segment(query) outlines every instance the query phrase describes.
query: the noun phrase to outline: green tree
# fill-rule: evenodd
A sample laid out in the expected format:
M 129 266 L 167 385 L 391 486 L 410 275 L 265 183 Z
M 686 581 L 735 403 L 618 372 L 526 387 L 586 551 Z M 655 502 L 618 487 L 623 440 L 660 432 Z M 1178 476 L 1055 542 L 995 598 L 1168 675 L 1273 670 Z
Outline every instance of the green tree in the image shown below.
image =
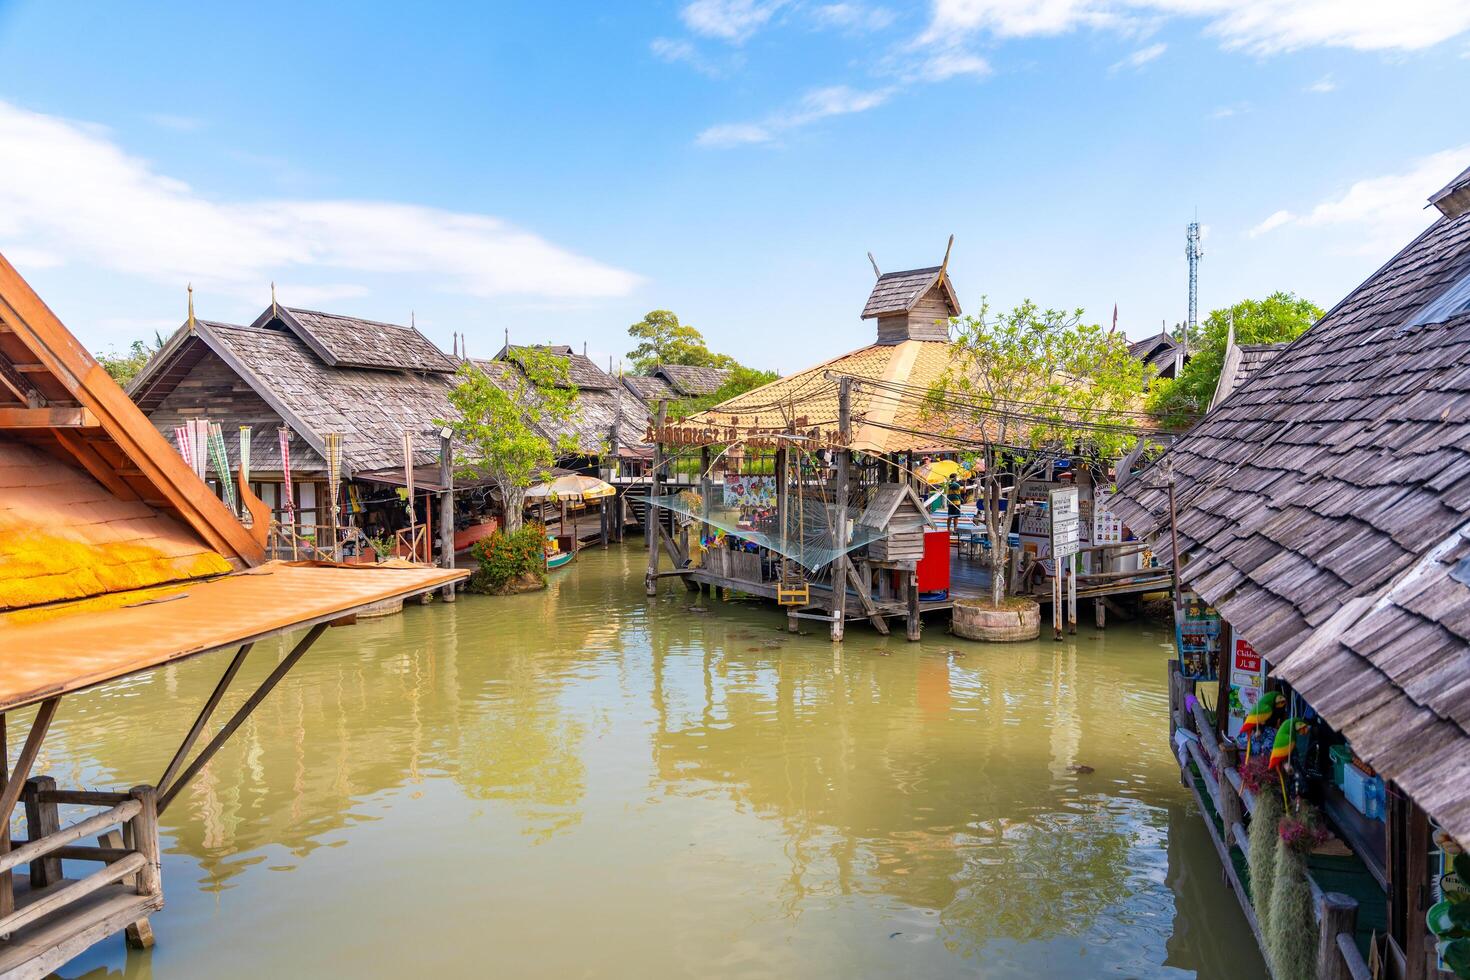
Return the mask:
M 1005 545 L 1013 525 L 1021 482 L 1041 475 L 1056 458 L 1112 460 L 1124 454 L 1133 445 L 1145 383 L 1145 365 L 1129 354 L 1127 340 L 1081 320 L 1082 311 L 1042 310 L 1029 300 L 1008 313 L 994 314 L 983 300 L 979 314 L 954 319 L 950 367 L 930 390 L 924 415 L 936 429 L 973 442 L 979 447 L 979 508 L 991 541 L 999 544 L 989 550 L 994 604 L 999 607 L 1006 597 L 1009 550 Z
M 1245 300 L 1210 313 L 1201 326 L 1199 338 L 1191 345 L 1190 358 L 1176 378 L 1155 380 L 1151 386 L 1147 403 L 1148 410 L 1167 426 L 1182 427 L 1191 424 L 1207 409 L 1215 393 L 1223 363 L 1227 336 L 1233 319 L 1236 342 L 1241 344 L 1274 343 L 1295 340 L 1323 315 L 1323 311 L 1313 303 L 1292 293 L 1278 291 L 1261 300 Z
M 458 382 L 448 397 L 459 418 L 450 421 L 435 420 L 436 425 L 449 425 L 455 429 L 455 464 L 457 474 L 466 479 L 487 480 L 497 489 L 504 505 L 507 531 L 514 532 L 521 526 L 527 490 L 536 482 L 547 479 L 551 468 L 559 457 L 575 453 L 578 447 L 569 433 L 554 441 L 541 433 L 548 431 L 567 432 L 579 413 L 576 400 L 577 389 L 570 383 L 568 361 L 544 350 L 530 347 L 515 349 L 516 364 L 507 363 L 491 369 L 499 373 L 496 379 L 469 361 L 458 369 Z
M 156 333 L 152 343 L 140 339 L 132 341 L 124 352 L 119 352 L 115 349 L 96 353 L 95 357 L 113 379 L 120 385 L 125 385 L 142 370 L 153 354 L 163 347 L 163 339 Z
M 629 336 L 640 342 L 628 355 L 637 372 L 647 374 L 661 364 L 684 365 L 721 368 L 731 368 L 737 365 L 731 357 L 710 351 L 700 332 L 692 326 L 681 323 L 673 312 L 666 310 L 654 310 L 645 315 L 644 319 L 628 327 Z

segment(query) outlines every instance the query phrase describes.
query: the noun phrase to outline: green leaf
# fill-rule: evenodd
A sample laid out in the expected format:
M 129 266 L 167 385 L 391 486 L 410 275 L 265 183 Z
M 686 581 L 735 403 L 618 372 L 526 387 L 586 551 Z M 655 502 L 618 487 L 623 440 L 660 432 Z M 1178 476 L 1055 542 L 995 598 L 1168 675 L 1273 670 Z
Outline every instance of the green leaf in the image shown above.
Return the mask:
M 1470 939 L 1461 938 L 1444 945 L 1443 956 L 1445 964 L 1457 977 L 1470 979 Z
M 1470 938 L 1470 902 L 1441 901 L 1432 906 L 1426 914 L 1426 923 L 1431 932 L 1442 938 Z

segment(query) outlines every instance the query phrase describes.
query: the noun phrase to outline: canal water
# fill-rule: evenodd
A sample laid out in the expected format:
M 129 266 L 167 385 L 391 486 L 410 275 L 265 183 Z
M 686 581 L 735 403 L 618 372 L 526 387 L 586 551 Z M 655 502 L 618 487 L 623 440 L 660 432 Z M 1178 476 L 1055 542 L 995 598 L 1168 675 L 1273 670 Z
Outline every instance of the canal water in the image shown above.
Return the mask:
M 1123 624 L 1056 642 L 988 646 L 953 639 L 936 620 L 917 645 L 855 625 L 839 649 L 822 632 L 790 637 L 772 606 L 695 597 L 667 579 L 657 600 L 643 596 L 641 548 L 584 551 L 542 594 L 410 607 L 402 615 L 329 632 L 163 817 L 166 909 L 154 919 L 158 946 L 148 954 L 124 952 L 121 937 L 108 940 L 62 970 L 63 977 L 501 976 L 506 977 L 1263 977 L 1265 969 L 1166 746 L 1165 629 Z M 65 701 L 39 769 L 68 786 L 113 788 L 156 779 L 228 660 L 217 653 Z M 258 646 L 241 680 L 258 682 L 285 651 L 276 642 Z

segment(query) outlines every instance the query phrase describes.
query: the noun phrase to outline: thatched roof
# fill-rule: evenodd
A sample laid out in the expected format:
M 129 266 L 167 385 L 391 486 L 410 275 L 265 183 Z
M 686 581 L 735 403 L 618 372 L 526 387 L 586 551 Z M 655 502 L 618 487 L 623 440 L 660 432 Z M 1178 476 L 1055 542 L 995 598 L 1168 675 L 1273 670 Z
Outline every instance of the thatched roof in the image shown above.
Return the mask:
M 843 375 L 902 386 L 911 391 L 925 391 L 951 366 L 950 345 L 942 341 L 906 340 L 896 344 L 874 344 L 772 382 L 732 398 L 689 419 L 691 425 L 754 427 L 779 431 L 794 424 L 803 429 L 819 429 L 824 440 L 835 440 L 838 427 L 838 383 L 833 377 Z M 944 439 L 934 434 L 935 422 L 920 418 L 919 398 L 885 396 L 864 385 L 855 385 L 851 397 L 853 449 L 884 453 L 935 448 L 944 445 Z
M 1164 456 L 1175 476 L 1182 580 L 1222 611 L 1222 615 L 1378 770 L 1397 783 L 1459 840 L 1470 841 L 1470 568 L 1470 215 L 1450 207 L 1441 218 L 1205 417 Z M 1168 498 L 1158 463 L 1114 503 L 1132 529 L 1145 534 L 1167 530 Z M 1461 301 L 1445 300 L 1465 288 Z

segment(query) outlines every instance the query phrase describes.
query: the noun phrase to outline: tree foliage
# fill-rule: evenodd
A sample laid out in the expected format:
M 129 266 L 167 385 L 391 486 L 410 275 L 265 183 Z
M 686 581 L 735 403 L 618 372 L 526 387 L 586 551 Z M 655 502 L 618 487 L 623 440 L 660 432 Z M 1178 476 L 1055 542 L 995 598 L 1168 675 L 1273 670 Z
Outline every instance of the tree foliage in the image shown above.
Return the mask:
M 1191 343 L 1189 360 L 1175 379 L 1160 379 L 1153 382 L 1148 396 L 1147 408 L 1167 426 L 1178 427 L 1188 425 L 1207 409 L 1215 393 L 1223 364 L 1228 331 L 1233 318 L 1236 342 L 1242 344 L 1275 343 L 1294 340 L 1323 315 L 1323 311 L 1313 303 L 1292 293 L 1278 291 L 1261 300 L 1244 300 L 1232 306 L 1212 311 L 1200 326 L 1199 335 Z
M 1082 320 L 1082 311 L 1043 310 L 1028 300 L 1008 313 L 994 314 L 983 300 L 979 314 L 953 320 L 952 365 L 930 390 L 925 413 L 927 419 L 978 442 L 983 472 L 979 473 L 979 508 L 992 542 L 1001 544 L 990 549 L 993 600 L 998 606 L 1005 598 L 1008 548 L 1004 546 L 1013 524 L 1021 481 L 1038 477 L 1056 458 L 1108 460 L 1121 456 L 1133 445 L 1144 390 L 1145 366 L 1129 354 L 1127 340 Z
M 701 333 L 694 327 L 680 322 L 673 312 L 666 310 L 654 310 L 645 315 L 644 319 L 628 327 L 629 336 L 640 342 L 628 355 L 637 372 L 647 374 L 661 364 L 698 366 L 730 369 L 738 366 L 732 357 L 710 351 Z
M 155 333 L 154 341 L 150 343 L 141 339 L 135 339 L 122 353 L 113 348 L 105 352 L 97 352 L 94 356 L 118 385 L 125 385 L 142 370 L 149 360 L 163 345 L 163 338 Z
M 495 379 L 469 361 L 458 369 L 458 382 L 448 396 L 459 418 L 450 421 L 436 420 L 436 424 L 455 428 L 455 470 L 461 478 L 491 481 L 504 503 L 507 531 L 515 531 L 521 526 L 527 490 L 535 483 L 546 479 L 557 458 L 577 452 L 574 437 L 565 433 L 557 442 L 541 434 L 545 431 L 567 432 L 579 414 L 576 401 L 577 388 L 570 383 L 569 361 L 537 347 L 516 348 L 516 367 L 507 363 Z

